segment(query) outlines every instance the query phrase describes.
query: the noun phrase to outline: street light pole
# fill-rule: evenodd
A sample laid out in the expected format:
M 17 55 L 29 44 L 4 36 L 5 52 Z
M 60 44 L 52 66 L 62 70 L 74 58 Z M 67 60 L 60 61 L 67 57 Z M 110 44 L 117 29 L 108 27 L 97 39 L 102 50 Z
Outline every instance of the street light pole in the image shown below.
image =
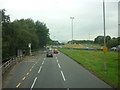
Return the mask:
M 103 1 L 103 21 L 104 33 L 104 47 L 106 47 L 106 37 L 105 24 L 105 5 L 104 0 Z M 104 70 L 106 73 L 106 52 L 104 52 Z
M 72 31 L 72 45 L 73 43 L 73 21 L 74 17 L 70 17 L 71 21 Z

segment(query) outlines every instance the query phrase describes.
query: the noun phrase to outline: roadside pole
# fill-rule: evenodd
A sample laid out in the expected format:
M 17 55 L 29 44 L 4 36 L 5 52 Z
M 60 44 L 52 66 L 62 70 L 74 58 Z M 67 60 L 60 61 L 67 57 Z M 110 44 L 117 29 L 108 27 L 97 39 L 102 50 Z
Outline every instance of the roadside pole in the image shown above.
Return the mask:
M 70 17 L 71 21 L 71 25 L 72 33 L 72 42 L 71 42 L 73 45 L 73 21 L 74 17 Z
M 29 52 L 31 56 L 32 55 L 31 50 L 31 43 L 29 43 L 28 46 L 30 48 Z
M 105 25 L 105 5 L 104 0 L 103 1 L 103 21 L 104 33 L 104 45 L 103 49 L 104 55 L 104 72 L 108 71 L 107 70 L 106 61 L 106 53 L 108 49 L 107 50 L 106 43 L 106 38 Z
M 1 69 L 2 63 L 2 10 L 0 8 L 0 90 L 2 89 L 2 67 Z

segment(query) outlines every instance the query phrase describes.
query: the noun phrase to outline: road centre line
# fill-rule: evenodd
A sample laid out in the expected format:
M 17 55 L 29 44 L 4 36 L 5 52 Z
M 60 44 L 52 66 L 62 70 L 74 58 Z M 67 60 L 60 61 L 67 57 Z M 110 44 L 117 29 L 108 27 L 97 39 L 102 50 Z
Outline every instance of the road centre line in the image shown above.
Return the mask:
M 34 68 L 34 66 L 31 67 Z
M 42 67 L 41 65 L 38 71 L 39 74 L 40 72 L 42 68 Z
M 46 59 L 45 57 L 44 60 Z
M 37 76 L 34 80 L 33 85 L 32 83 L 31 90 L 32 90 L 32 89 L 34 86 L 37 79 Z
M 44 62 L 44 60 L 42 63 L 43 66 Z
M 31 71 L 32 71 L 32 69 L 28 70 Z
M 25 74 L 28 75 L 29 75 L 29 71 L 28 73 Z
M 17 88 L 22 84 L 20 83 L 18 83 L 16 87 Z
M 57 55 L 56 58 L 57 60 Z
M 58 62 L 58 67 L 61 68 L 60 64 Z
M 61 72 L 62 76 L 64 81 L 66 81 L 65 77 L 62 71 Z
M 57 61 L 58 63 L 58 58 Z
M 23 77 L 22 80 L 25 80 L 26 78 L 27 77 Z
M 1 66 L 0 66 L 1 69 L 3 67 Z
M 69 90 L 69 88 L 66 89 Z

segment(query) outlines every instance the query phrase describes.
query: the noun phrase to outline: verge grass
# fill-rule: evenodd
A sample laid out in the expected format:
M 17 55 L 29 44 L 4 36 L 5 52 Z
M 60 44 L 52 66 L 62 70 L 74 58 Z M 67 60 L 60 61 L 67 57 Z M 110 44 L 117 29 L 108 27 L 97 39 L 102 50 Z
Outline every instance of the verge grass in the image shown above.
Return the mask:
M 118 87 L 118 53 L 116 52 L 107 52 L 106 55 L 107 71 L 105 74 L 104 69 L 104 53 L 101 51 L 94 51 L 80 50 L 76 50 L 72 49 L 74 50 L 59 48 L 57 49 L 59 50 L 75 60 L 84 66 L 84 67 L 93 72 L 103 80 L 110 84 L 114 87 Z

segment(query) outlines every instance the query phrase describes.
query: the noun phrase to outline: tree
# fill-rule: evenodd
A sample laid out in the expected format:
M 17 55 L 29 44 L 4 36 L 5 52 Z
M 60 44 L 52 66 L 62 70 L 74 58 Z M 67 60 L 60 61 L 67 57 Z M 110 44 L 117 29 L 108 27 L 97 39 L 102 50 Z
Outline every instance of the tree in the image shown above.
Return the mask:
M 111 38 L 110 36 L 106 36 L 106 42 L 107 42 L 112 39 Z
M 113 38 L 107 42 L 107 46 L 110 48 L 113 47 L 118 47 L 116 46 L 120 45 L 120 41 L 119 43 L 120 37 L 117 38 Z
M 39 22 L 41 21 L 36 21 L 35 24 L 36 32 L 38 36 L 39 40 L 39 43 L 41 47 L 45 46 L 47 43 L 49 39 L 50 41 L 49 36 L 49 30 L 46 26 L 46 24 Z
M 94 43 L 103 45 L 104 42 L 104 36 L 98 35 L 100 36 L 98 36 L 94 39 Z M 106 37 L 106 44 L 110 39 L 111 41 L 111 37 L 110 36 L 106 36 L 105 39 Z
M 8 22 L 10 22 L 10 16 L 9 15 L 5 15 L 5 11 L 7 10 L 3 9 L 2 10 L 2 21 L 3 23 Z
M 45 46 L 50 39 L 49 34 L 49 30 L 46 25 L 47 24 L 42 23 L 39 21 L 34 22 L 32 19 L 28 18 L 29 19 L 24 19 L 16 20 L 12 22 L 10 22 L 10 18 L 7 18 L 10 16 L 6 15 L 5 14 L 5 10 L 2 10 L 2 18 L 3 16 L 2 23 L 2 31 L 3 29 L 2 34 L 2 56 L 3 58 L 7 58 L 13 56 L 15 56 L 18 49 L 24 50 L 28 51 L 28 44 L 31 43 L 32 45 L 32 50 L 38 49 L 39 48 Z

